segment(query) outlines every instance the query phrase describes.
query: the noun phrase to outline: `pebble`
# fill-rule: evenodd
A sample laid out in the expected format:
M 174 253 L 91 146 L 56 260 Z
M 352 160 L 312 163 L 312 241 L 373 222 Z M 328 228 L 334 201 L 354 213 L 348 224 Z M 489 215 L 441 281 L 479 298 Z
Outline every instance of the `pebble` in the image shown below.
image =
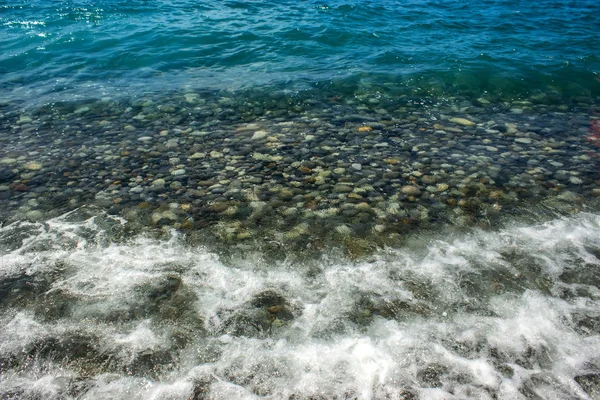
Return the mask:
M 347 185 L 341 184 L 336 184 L 333 189 L 335 193 L 345 193 L 352 192 L 353 190 L 353 188 Z
M 8 157 L 7 157 L 0 159 L 0 164 L 12 165 L 16 163 L 17 163 L 17 159 Z
M 424 175 L 421 177 L 421 181 L 425 184 L 432 184 L 436 182 L 437 180 L 437 178 L 433 175 Z
M 439 183 L 435 186 L 437 187 L 437 191 L 440 192 L 446 191 L 449 187 L 450 186 L 446 183 Z
M 258 105 L 260 98 L 244 103 L 230 97 L 222 98 L 187 93 L 165 103 L 141 101 L 119 110 L 87 103 L 65 112 L 39 117 L 40 127 L 27 125 L 34 120 L 24 114 L 11 128 L 24 138 L 23 143 L 7 142 L 0 164 L 0 197 L 12 212 L 25 203 L 31 209 L 41 209 L 56 192 L 69 197 L 69 207 L 95 202 L 127 217 L 134 207 L 142 224 L 144 219 L 164 225 L 212 228 L 221 223 L 227 228 L 214 228 L 232 240 L 268 237 L 267 229 L 290 228 L 276 240 L 305 240 L 304 235 L 318 236 L 328 223 L 346 240 L 386 233 L 386 237 L 437 220 L 476 225 L 482 219 L 481 210 L 487 210 L 486 218 L 512 211 L 512 205 L 524 199 L 576 200 L 585 205 L 597 195 L 594 148 L 584 138 L 589 131 L 589 116 L 543 105 L 511 103 L 524 110 L 524 115 L 513 114 L 508 106 L 488 100 L 449 100 L 450 105 L 433 105 L 426 110 L 405 100 L 381 97 L 373 108 L 370 95 L 325 105 L 331 99 L 314 100 L 314 109 L 299 101 L 295 106 Z M 52 147 L 32 134 L 48 135 L 50 126 L 65 132 Z M 481 123 L 451 114 L 455 112 L 470 113 Z M 165 214 L 166 204 L 174 214 Z
M 75 115 L 78 115 L 86 113 L 90 111 L 90 108 L 85 106 L 83 107 L 77 108 L 74 112 Z
M 17 122 L 19 124 L 24 124 L 31 123 L 33 121 L 31 117 L 27 116 L 21 116 Z
M 24 165 L 24 168 L 31 171 L 37 171 L 42 169 L 42 164 L 41 164 L 37 162 L 29 162 Z
M 341 235 L 344 236 L 349 236 L 353 234 L 353 232 L 351 228 L 344 224 L 336 226 L 335 231 Z
M 450 118 L 449 121 L 460 125 L 467 126 L 472 126 L 476 123 L 467 119 L 458 117 L 453 117 L 455 118 Z
M 268 132 L 264 130 L 255 131 L 252 137 L 253 140 L 257 140 L 262 139 L 268 136 Z
M 583 184 L 583 180 L 577 177 L 573 176 L 569 178 L 569 182 L 575 185 L 579 185 Z
M 401 187 L 400 191 L 404 194 L 406 195 L 413 196 L 420 194 L 420 189 L 416 186 L 408 185 L 404 185 L 406 186 Z
M 533 141 L 529 138 L 528 138 L 520 137 L 522 138 L 517 138 L 514 140 L 516 143 L 525 144 L 531 144 L 532 142 Z
M 563 201 L 567 203 L 581 203 L 584 199 L 579 195 L 573 192 L 569 191 L 565 191 L 557 196 L 558 199 Z

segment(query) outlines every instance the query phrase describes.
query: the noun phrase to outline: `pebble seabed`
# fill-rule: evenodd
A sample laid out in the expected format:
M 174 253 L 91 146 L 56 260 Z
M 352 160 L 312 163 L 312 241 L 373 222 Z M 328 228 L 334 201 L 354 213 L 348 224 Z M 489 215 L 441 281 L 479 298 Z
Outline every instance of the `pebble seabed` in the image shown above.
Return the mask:
M 599 195 L 598 149 L 588 142 L 593 99 L 577 98 L 569 106 L 534 104 L 535 99 L 494 104 L 483 98 L 473 101 L 461 99 L 386 98 L 382 95 L 318 98 L 314 96 L 247 94 L 191 92 L 171 95 L 167 99 L 104 100 L 82 104 L 56 104 L 27 113 L 6 112 L 2 119 L 0 145 L 0 190 L 4 222 L 22 218 L 37 220 L 92 204 L 114 215 L 121 215 L 133 225 L 207 233 L 221 243 L 267 238 L 296 248 L 329 240 L 346 243 L 349 253 L 361 252 L 361 238 L 372 244 L 394 244 L 407 231 L 449 224 L 453 226 L 490 226 L 499 218 L 545 207 L 560 212 L 594 206 Z
M 469 261 L 470 265 L 495 265 L 466 273 L 456 282 L 456 299 L 417 270 L 377 268 L 385 254 L 413 246 L 419 253 L 415 238 L 442 238 L 462 232 L 480 232 L 481 237 L 507 235 L 519 242 L 519 232 L 506 227 L 514 222 L 541 223 L 599 209 L 600 187 L 598 148 L 589 139 L 594 99 L 580 96 L 563 105 L 540 97 L 502 102 L 479 98 L 433 98 L 361 93 L 346 97 L 301 93 L 277 94 L 193 91 L 133 99 L 106 99 L 22 109 L 4 103 L 0 108 L 0 161 L 1 239 L 5 268 L 0 283 L 3 326 L 45 331 L 16 349 L 0 345 L 0 371 L 10 382 L 2 398 L 34 398 L 51 394 L 57 398 L 102 398 L 102 393 L 132 391 L 143 398 L 212 398 L 266 396 L 270 398 L 433 398 L 444 393 L 464 398 L 542 398 L 550 393 L 576 396 L 598 396 L 598 360 L 587 360 L 591 365 L 568 383 L 556 381 L 552 348 L 543 345 L 501 350 L 474 337 L 453 338 L 447 331 L 440 345 L 466 360 L 461 366 L 419 360 L 400 378 L 370 384 L 368 393 L 351 382 L 333 383 L 338 375 L 352 376 L 332 359 L 326 381 L 319 390 L 297 383 L 284 390 L 284 381 L 292 382 L 293 370 L 276 351 L 279 338 L 292 342 L 300 320 L 313 318 L 309 336 L 325 342 L 350 331 L 359 336 L 388 320 L 402 325 L 417 320 L 422 332 L 439 317 L 436 310 L 445 309 L 444 318 L 462 313 L 492 320 L 494 294 L 518 293 L 544 312 L 535 296 L 544 292 L 553 302 L 571 297 L 598 303 L 598 272 L 568 274 L 579 263 L 598 269 L 599 243 L 586 243 L 586 262 L 576 257 L 565 261 L 562 275 L 549 272 L 530 251 L 544 245 L 532 239 L 522 250 L 510 246 L 499 251 L 503 262 Z M 208 248 L 213 253 L 205 260 L 214 270 L 250 259 L 269 275 L 290 267 L 306 282 L 322 279 L 330 270 L 319 265 L 328 257 L 356 269 L 334 269 L 357 289 L 327 311 L 340 316 L 318 325 L 294 288 L 264 284 L 249 287 L 246 296 L 198 313 L 197 303 L 204 301 L 190 256 L 175 255 L 178 247 L 163 247 L 175 236 L 185 249 Z M 117 291 L 83 300 L 82 294 L 56 284 L 73 279 L 96 290 L 98 285 L 85 280 L 77 253 L 83 242 L 96 245 L 94 267 L 112 246 L 140 246 L 141 235 L 153 242 L 143 249 L 154 254 L 145 283 L 118 283 L 101 274 L 93 277 L 110 281 Z M 597 338 L 599 319 L 588 304 L 560 334 Z M 357 287 L 381 274 L 402 287 L 402 294 Z M 107 335 L 82 326 L 82 309 L 86 318 L 122 339 L 108 346 Z M 224 345 L 245 348 L 252 359 L 226 360 Z M 198 366 L 180 381 L 169 378 L 182 364 Z M 512 391 L 493 380 L 489 367 L 502 379 L 521 379 Z M 59 236 L 63 253 L 40 238 L 51 233 Z M 372 343 L 358 342 L 349 347 L 359 359 Z M 218 372 L 201 371 L 199 366 L 219 362 L 230 363 Z M 556 294 L 566 281 L 585 293 Z M 35 390 L 27 387 L 32 375 L 49 380 Z M 242 286 L 246 269 L 241 266 L 238 275 L 226 277 Z M 258 352 L 258 343 L 271 343 L 268 357 Z M 494 364 L 474 365 L 484 351 Z M 144 343 L 158 335 L 165 340 L 159 345 Z M 34 252 L 38 258 L 38 268 L 25 259 Z M 589 215 L 590 225 L 598 227 L 593 213 Z M 374 276 L 362 274 L 372 264 Z

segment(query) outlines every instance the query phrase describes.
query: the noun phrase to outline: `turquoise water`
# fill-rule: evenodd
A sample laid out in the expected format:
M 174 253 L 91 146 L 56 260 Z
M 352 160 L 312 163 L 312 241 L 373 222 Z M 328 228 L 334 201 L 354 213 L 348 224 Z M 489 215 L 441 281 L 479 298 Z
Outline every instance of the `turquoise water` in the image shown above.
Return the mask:
M 194 1 L 85 1 L 13 1 L 0 4 L 0 89 L 4 98 L 26 101 L 36 98 L 45 100 L 99 97 L 125 92 L 130 95 L 188 87 L 201 88 L 235 88 L 274 85 L 293 90 L 312 85 L 341 81 L 343 86 L 362 80 L 451 93 L 496 94 L 500 96 L 524 96 L 541 91 L 551 92 L 560 96 L 575 96 L 600 91 L 592 76 L 600 69 L 600 5 L 594 0 L 533 2 L 495 0 L 479 1 L 386 1 L 232 1 L 216 2 Z

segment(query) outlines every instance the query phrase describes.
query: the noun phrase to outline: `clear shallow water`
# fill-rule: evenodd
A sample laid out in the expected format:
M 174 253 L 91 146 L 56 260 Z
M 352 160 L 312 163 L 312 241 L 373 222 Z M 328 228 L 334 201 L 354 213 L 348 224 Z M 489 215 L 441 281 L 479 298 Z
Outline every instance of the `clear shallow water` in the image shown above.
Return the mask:
M 480 95 L 486 92 L 505 97 L 525 96 L 542 91 L 574 96 L 599 91 L 592 74 L 600 67 L 599 53 L 600 7 L 596 1 L 519 2 L 515 1 L 425 1 L 391 2 L 346 1 L 214 2 L 182 1 L 173 2 L 117 1 L 82 2 L 18 1 L 0 5 L 0 89 L 5 100 L 13 98 L 23 101 L 86 98 L 165 91 L 190 86 L 196 88 L 235 88 L 274 85 L 294 90 L 316 84 L 347 79 L 343 87 L 359 81 L 417 87 L 449 94 L 464 92 Z

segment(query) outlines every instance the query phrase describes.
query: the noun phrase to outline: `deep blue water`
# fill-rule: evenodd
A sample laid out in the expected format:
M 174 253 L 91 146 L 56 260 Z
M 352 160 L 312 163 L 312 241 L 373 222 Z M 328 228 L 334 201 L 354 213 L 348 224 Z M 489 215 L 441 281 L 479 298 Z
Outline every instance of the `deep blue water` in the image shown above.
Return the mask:
M 392 84 L 445 93 L 466 92 L 475 96 L 485 93 L 517 97 L 539 92 L 555 93 L 559 96 L 598 93 L 598 85 L 593 78 L 600 69 L 600 2 L 593 0 L 552 0 L 540 2 L 501 0 L 450 0 L 370 1 L 345 0 L 295 1 L 141 1 L 70 1 L 19 0 L 0 2 L 0 92 L 5 100 L 95 98 L 119 93 L 129 95 L 150 91 L 166 91 L 187 86 L 198 88 L 236 88 L 270 85 L 291 89 L 339 81 L 341 86 L 355 84 Z

